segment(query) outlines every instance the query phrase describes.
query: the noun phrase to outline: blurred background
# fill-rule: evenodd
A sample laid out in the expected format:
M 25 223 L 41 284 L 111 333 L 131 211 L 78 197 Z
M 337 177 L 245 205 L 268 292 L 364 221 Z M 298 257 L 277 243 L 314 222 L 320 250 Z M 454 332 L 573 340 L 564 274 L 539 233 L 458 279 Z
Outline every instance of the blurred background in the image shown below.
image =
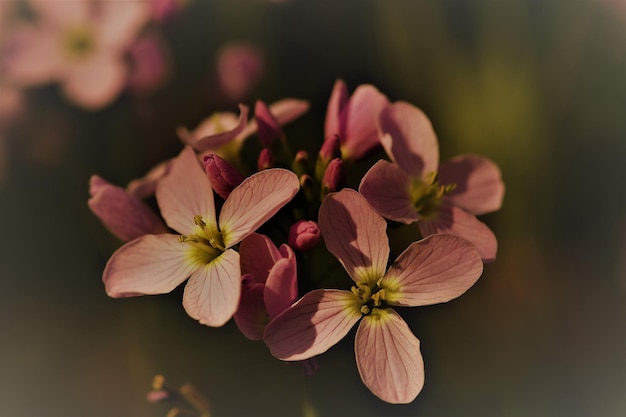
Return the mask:
M 64 83 L 59 65 L 53 75 L 22 79 L 11 70 L 25 63 L 36 74 L 50 60 L 20 57 L 35 35 L 14 40 L 13 32 L 42 24 L 64 2 L 48 0 L 53 9 L 45 12 L 24 1 L 2 0 L 0 36 L 4 65 L 0 78 L 0 230 L 4 237 L 0 249 L 0 416 L 15 417 L 48 416 L 166 416 L 170 406 L 145 401 L 154 375 L 162 373 L 173 387 L 190 382 L 210 400 L 213 416 L 626 416 L 626 195 L 623 184 L 626 168 L 626 0 L 459 0 L 231 1 L 150 1 L 151 15 L 134 28 L 133 40 L 118 52 L 129 65 L 123 81 L 97 97 L 86 97 Z M 310 101 L 310 112 L 284 129 L 289 139 L 313 150 L 322 142 L 324 114 L 334 81 L 341 77 L 351 88 L 371 82 L 392 101 L 404 100 L 421 107 L 431 119 L 439 139 L 442 161 L 460 153 L 479 153 L 498 163 L 508 190 L 501 211 L 481 217 L 499 236 L 498 260 L 486 266 L 483 276 L 464 296 L 446 304 L 399 311 L 421 341 L 426 370 L 426 387 L 411 405 L 389 405 L 375 398 L 360 381 L 353 355 L 353 334 L 319 358 L 320 369 L 315 377 L 304 377 L 300 368 L 273 359 L 263 344 L 245 339 L 232 322 L 219 329 L 203 327 L 184 313 L 178 291 L 168 295 L 114 300 L 107 297 L 100 278 L 107 259 L 120 244 L 87 208 L 89 177 L 95 173 L 122 187 L 183 148 L 175 132 L 181 125 L 191 129 L 216 110 L 237 112 L 237 103 L 272 102 L 289 96 Z M 93 71 L 87 85 L 100 85 Z

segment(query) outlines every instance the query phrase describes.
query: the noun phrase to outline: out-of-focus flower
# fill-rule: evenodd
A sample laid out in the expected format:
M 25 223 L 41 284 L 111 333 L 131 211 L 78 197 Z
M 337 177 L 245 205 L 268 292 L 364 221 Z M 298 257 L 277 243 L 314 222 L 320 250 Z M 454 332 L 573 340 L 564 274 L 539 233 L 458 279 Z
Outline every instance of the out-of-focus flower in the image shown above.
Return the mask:
M 122 188 L 111 184 L 97 175 L 93 175 L 90 180 L 90 184 L 88 205 L 92 212 L 100 219 L 107 229 L 121 240 L 126 242 L 147 234 L 167 233 L 168 229 L 161 219 L 150 207 L 137 197 L 129 193 Z
M 129 48 L 130 68 L 130 72 L 128 80 L 128 87 L 133 91 L 141 94 L 153 91 L 163 84 L 170 73 L 171 67 L 171 62 L 165 46 L 161 38 L 154 32 L 140 36 Z
M 241 43 L 231 43 L 222 47 L 218 53 L 217 66 L 217 70 L 219 86 L 225 97 L 234 102 L 242 100 L 248 93 L 259 81 L 263 73 L 265 64 L 263 54 L 259 48 L 251 44 Z
M 484 261 L 489 262 L 495 260 L 497 249 L 497 239 L 488 226 L 476 219 L 476 215 L 498 210 L 502 203 L 504 188 L 499 168 L 488 159 L 474 155 L 461 155 L 439 166 L 439 150 L 436 136 L 429 120 L 417 107 L 405 102 L 396 102 L 385 107 L 378 118 L 382 145 L 394 163 L 382 160 L 377 162 L 362 179 L 359 190 L 376 210 L 386 218 L 408 224 L 417 221 L 421 232 L 425 236 L 437 233 L 453 234 L 465 238 L 476 245 Z
M 2 67 L 8 79 L 20 85 L 31 86 L 54 82 L 61 84 L 64 93 L 73 102 L 88 109 L 98 109 L 110 103 L 126 85 L 128 70 L 124 55 L 139 31 L 147 21 L 149 14 L 148 4 L 144 2 L 94 2 L 86 1 L 56 2 L 45 0 L 32 0 L 28 3 L 36 13 L 37 21 L 19 26 L 10 34 L 5 45 Z
M 241 268 L 243 276 L 242 283 L 242 293 L 239 307 L 234 317 L 235 322 L 244 335 L 252 340 L 262 340 L 265 326 L 269 321 L 292 304 L 296 300 L 298 295 L 296 261 L 295 255 L 290 247 L 284 244 L 277 248 L 268 237 L 260 234 L 253 233 L 241 242 L 240 246 Z
M 346 85 L 342 80 L 337 80 L 332 91 L 328 105 L 325 121 L 325 140 L 331 140 L 338 135 L 341 145 L 342 159 L 359 160 L 375 147 L 379 145 L 379 139 L 376 124 L 376 119 L 380 111 L 388 102 L 386 96 L 373 86 L 367 84 L 358 86 L 350 98 Z
M 296 175 L 284 169 L 265 170 L 246 179 L 241 185 L 234 189 L 223 205 L 218 220 L 214 203 L 213 191 L 209 181 L 200 165 L 193 149 L 186 146 L 179 156 L 173 161 L 168 173 L 157 184 L 156 197 L 161 213 L 168 226 L 181 234 L 145 235 L 127 243 L 115 252 L 107 263 L 103 275 L 106 290 L 110 297 L 122 297 L 150 294 L 168 293 L 188 278 L 183 297 L 183 306 L 190 316 L 209 326 L 221 326 L 233 316 L 239 303 L 241 288 L 240 256 L 232 247 L 249 235 L 272 216 L 299 191 L 299 183 Z
M 236 168 L 231 165 L 216 154 L 211 154 L 204 157 L 203 164 L 207 175 L 214 191 L 223 198 L 226 199 L 234 189 L 242 183 L 245 178 L 242 174 L 237 171 Z
M 483 265 L 476 248 L 468 241 L 452 235 L 435 235 L 411 244 L 387 269 L 389 246 L 386 234 L 386 223 L 355 190 L 346 189 L 329 195 L 322 203 L 319 213 L 319 225 L 328 250 L 340 261 L 355 284 L 350 291 L 325 289 L 311 291 L 269 323 L 265 330 L 264 339 L 274 356 L 283 360 L 302 360 L 321 354 L 340 341 L 359 320 L 355 342 L 355 351 L 358 370 L 365 385 L 382 400 L 392 403 L 409 403 L 421 392 L 424 381 L 423 361 L 419 348 L 419 341 L 391 306 L 419 306 L 446 302 L 461 295 L 473 285 L 482 273 Z
M 151 0 L 151 13 L 152 19 L 158 22 L 162 22 L 166 20 L 176 13 L 180 9 L 185 6 L 188 0 Z
M 299 251 L 304 252 L 309 251 L 319 244 L 321 237 L 320 230 L 316 222 L 309 220 L 300 220 L 291 226 L 289 231 L 288 242 L 289 246 Z

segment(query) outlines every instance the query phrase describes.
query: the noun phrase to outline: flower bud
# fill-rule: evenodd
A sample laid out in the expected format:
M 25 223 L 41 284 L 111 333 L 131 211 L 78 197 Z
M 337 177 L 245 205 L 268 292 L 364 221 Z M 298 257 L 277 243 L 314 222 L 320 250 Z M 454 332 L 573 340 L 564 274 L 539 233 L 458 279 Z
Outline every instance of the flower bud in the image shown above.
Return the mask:
M 233 189 L 243 182 L 244 176 L 234 167 L 216 154 L 210 154 L 205 156 L 203 162 L 206 173 L 210 181 L 212 187 L 216 193 L 225 199 L 229 196 Z
M 326 169 L 328 165 L 333 159 L 341 157 L 340 143 L 340 139 L 338 135 L 334 135 L 325 139 L 319 152 L 318 157 L 315 168 L 316 170 L 315 174 L 318 179 L 322 178 Z
M 308 220 L 300 220 L 291 226 L 289 233 L 288 242 L 289 246 L 297 250 L 304 252 L 312 249 L 320 242 L 321 238 L 320 230 L 316 222 Z
M 297 175 L 301 175 L 307 172 L 308 162 L 308 153 L 303 150 L 299 150 L 296 154 L 291 166 L 292 171 L 294 171 Z
M 261 171 L 265 169 L 271 168 L 273 167 L 275 163 L 274 158 L 269 148 L 263 148 L 260 153 L 257 161 L 257 165 L 258 171 Z
M 347 181 L 346 176 L 345 168 L 343 162 L 340 158 L 334 158 L 329 164 L 324 174 L 322 182 L 322 200 L 328 193 L 338 191 L 344 187 Z

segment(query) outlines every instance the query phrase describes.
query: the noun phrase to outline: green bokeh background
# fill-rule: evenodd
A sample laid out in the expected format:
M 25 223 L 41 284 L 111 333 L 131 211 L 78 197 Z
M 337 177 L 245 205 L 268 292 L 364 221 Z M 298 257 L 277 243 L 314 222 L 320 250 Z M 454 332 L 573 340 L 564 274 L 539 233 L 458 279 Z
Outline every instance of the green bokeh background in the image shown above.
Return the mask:
M 190 381 L 209 398 L 214 416 L 626 416 L 626 192 L 626 2 L 597 0 L 293 1 L 282 3 L 196 0 L 163 26 L 163 35 L 172 52 L 174 75 L 157 93 L 142 97 L 125 94 L 101 112 L 85 112 L 66 102 L 55 85 L 29 90 L 25 114 L 4 131 L 9 164 L 0 187 L 0 397 L 0 416 L 126 417 L 165 416 L 169 407 L 144 401 L 153 375 L 163 373 L 174 386 Z M 294 97 L 310 100 L 311 112 L 285 130 L 289 138 L 312 150 L 321 143 L 326 104 L 335 78 L 343 78 L 352 90 L 361 83 L 373 83 L 392 100 L 406 100 L 422 108 L 430 117 L 440 140 L 442 160 L 464 152 L 484 154 L 500 165 L 507 188 L 503 210 L 482 218 L 499 237 L 499 256 L 474 287 L 462 297 L 447 304 L 400 310 L 421 342 L 426 369 L 426 387 L 411 405 L 387 405 L 369 393 L 360 381 L 352 352 L 353 334 L 318 359 L 321 367 L 316 377 L 303 377 L 300 368 L 272 359 L 264 345 L 246 340 L 231 322 L 219 330 L 201 326 L 185 315 L 178 291 L 170 295 L 113 300 L 105 295 L 100 277 L 106 260 L 119 244 L 87 209 L 88 177 L 94 172 L 120 185 L 144 174 L 151 166 L 182 148 L 174 133 L 178 125 L 192 127 L 215 110 L 237 110 L 217 95 L 214 82 L 216 52 L 224 43 L 236 40 L 253 42 L 266 53 L 265 74 L 246 102 Z

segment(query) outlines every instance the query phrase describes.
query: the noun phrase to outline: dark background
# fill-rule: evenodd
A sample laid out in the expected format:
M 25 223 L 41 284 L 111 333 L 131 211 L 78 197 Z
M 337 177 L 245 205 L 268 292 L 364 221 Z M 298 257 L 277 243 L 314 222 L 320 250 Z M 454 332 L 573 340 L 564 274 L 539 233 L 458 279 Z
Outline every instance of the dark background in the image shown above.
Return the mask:
M 626 261 L 626 205 L 623 179 L 626 175 L 626 2 L 594 0 L 500 1 L 427 1 L 387 0 L 248 2 L 195 0 L 161 28 L 174 64 L 171 79 L 151 96 L 125 94 L 102 111 L 84 111 L 65 100 L 55 85 L 28 90 L 26 112 L 3 132 L 7 162 L 0 188 L 0 415 L 10 417 L 166 416 L 168 407 L 144 400 L 154 374 L 163 373 L 174 386 L 190 381 L 209 398 L 215 417 L 234 416 L 621 416 L 626 414 Z M 465 296 L 446 304 L 399 311 L 421 341 L 426 369 L 425 389 L 411 405 L 387 405 L 369 393 L 359 379 L 353 355 L 353 334 L 318 359 L 321 367 L 316 377 L 303 377 L 300 369 L 273 359 L 263 344 L 246 340 L 231 322 L 219 330 L 201 326 L 185 314 L 178 294 L 117 300 L 107 298 L 100 279 L 104 264 L 119 244 L 87 209 L 88 177 L 94 172 L 120 185 L 142 175 L 154 164 L 177 153 L 182 148 L 174 132 L 179 125 L 192 127 L 215 110 L 237 110 L 215 92 L 215 51 L 231 40 L 254 42 L 265 53 L 265 73 L 245 102 L 295 97 L 311 100 L 311 112 L 285 130 L 290 140 L 314 150 L 322 140 L 325 109 L 335 78 L 344 78 L 351 90 L 361 83 L 372 83 L 392 100 L 406 100 L 422 108 L 431 119 L 439 137 L 442 159 L 466 152 L 483 154 L 500 164 L 507 190 L 502 211 L 481 217 L 499 236 L 499 258 Z

